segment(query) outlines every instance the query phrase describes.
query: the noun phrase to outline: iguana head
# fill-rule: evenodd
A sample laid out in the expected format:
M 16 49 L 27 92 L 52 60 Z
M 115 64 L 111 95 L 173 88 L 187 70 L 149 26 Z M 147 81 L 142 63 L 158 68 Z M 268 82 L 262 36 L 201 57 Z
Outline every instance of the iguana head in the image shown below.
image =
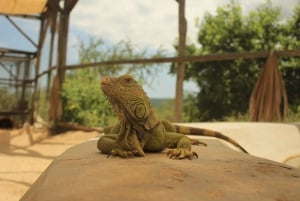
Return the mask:
M 151 105 L 149 99 L 146 94 L 143 90 L 141 86 L 129 75 L 124 75 L 119 77 L 105 77 L 101 82 L 101 88 L 103 92 L 109 101 L 119 117 L 123 120 L 128 119 L 132 121 L 146 121 L 149 116 L 152 112 Z

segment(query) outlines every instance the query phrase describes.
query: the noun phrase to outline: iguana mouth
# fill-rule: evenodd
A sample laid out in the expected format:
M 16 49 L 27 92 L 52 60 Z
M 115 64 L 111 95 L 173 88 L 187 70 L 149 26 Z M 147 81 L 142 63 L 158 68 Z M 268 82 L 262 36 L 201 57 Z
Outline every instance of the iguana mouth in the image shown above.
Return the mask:
M 101 80 L 100 85 L 101 89 L 105 96 L 109 101 L 111 104 L 112 102 L 112 98 L 110 94 L 111 94 L 110 90 L 111 92 L 112 79 L 109 77 L 105 77 Z
M 110 84 L 111 80 L 109 77 L 104 77 L 101 81 L 101 87 L 105 86 Z

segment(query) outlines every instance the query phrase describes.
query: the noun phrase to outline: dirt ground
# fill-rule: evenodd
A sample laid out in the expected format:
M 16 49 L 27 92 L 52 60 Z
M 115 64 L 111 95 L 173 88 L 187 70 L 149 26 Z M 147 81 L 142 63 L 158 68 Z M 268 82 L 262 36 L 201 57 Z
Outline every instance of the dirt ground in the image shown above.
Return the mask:
M 18 201 L 40 175 L 56 157 L 63 153 L 67 149 L 77 144 L 90 140 L 91 138 L 99 136 L 99 133 L 95 132 L 88 132 L 74 131 L 54 136 L 49 136 L 47 130 L 40 128 L 29 127 L 13 130 L 0 130 L 0 200 L 11 201 Z

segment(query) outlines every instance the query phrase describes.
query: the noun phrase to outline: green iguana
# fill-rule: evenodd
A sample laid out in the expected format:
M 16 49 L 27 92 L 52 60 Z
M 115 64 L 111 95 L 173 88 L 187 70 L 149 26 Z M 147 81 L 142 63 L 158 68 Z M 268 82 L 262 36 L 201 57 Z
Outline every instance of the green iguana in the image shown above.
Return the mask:
M 129 75 L 125 75 L 118 77 L 105 77 L 101 82 L 101 89 L 115 111 L 119 119 L 119 123 L 116 125 L 104 128 L 105 135 L 98 140 L 97 147 L 103 153 L 108 154 L 108 156 L 119 156 L 124 158 L 136 156 L 144 156 L 146 152 L 159 152 L 168 147 L 167 155 L 171 158 L 176 159 L 182 159 L 186 158 L 191 159 L 195 157 L 198 158 L 197 153 L 191 150 L 191 145 L 202 145 L 206 146 L 206 144 L 197 140 L 188 138 L 185 134 L 207 136 L 219 138 L 229 142 L 239 148 L 246 153 L 248 152 L 232 139 L 218 132 L 204 129 L 185 127 L 171 124 L 171 123 L 165 120 L 159 120 L 156 116 L 153 110 L 149 99 L 140 85 Z

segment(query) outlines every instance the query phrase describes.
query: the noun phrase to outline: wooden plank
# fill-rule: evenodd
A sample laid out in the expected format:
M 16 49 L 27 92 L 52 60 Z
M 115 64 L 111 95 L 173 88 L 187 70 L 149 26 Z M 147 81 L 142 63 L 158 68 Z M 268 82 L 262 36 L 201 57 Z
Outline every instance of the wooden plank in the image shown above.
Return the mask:
M 35 56 L 36 54 L 36 52 L 32 52 L 19 50 L 6 48 L 0 48 L 0 54 L 22 54 L 27 55 L 27 54 Z
M 178 57 L 161 57 L 141 59 L 136 59 L 130 60 L 132 59 L 115 60 L 96 62 L 92 63 L 80 64 L 68 65 L 64 66 L 64 70 L 74 70 L 84 68 L 90 68 L 95 67 L 112 65 L 131 64 L 143 64 L 166 63 L 170 63 L 179 62 L 180 59 L 186 62 L 200 62 L 221 61 L 239 59 L 250 59 L 263 58 L 267 58 L 270 52 L 268 51 L 260 51 L 258 52 L 253 52 L 231 53 L 220 53 L 207 55 L 189 56 L 185 56 L 180 58 Z M 281 51 L 274 51 L 279 57 L 283 57 L 287 56 L 292 57 L 300 57 L 300 50 L 285 50 Z M 56 65 L 49 68 L 49 69 L 42 72 L 34 79 L 30 81 L 33 81 L 39 78 L 48 73 L 56 69 Z
M 26 115 L 30 113 L 32 111 L 28 109 L 29 110 L 0 110 L 0 115 L 4 116 L 17 115 Z
M 111 65 L 130 64 L 139 64 L 144 63 L 142 64 L 161 63 L 186 62 L 200 62 L 221 61 L 239 59 L 250 59 L 263 58 L 267 58 L 270 53 L 269 51 L 261 51 L 257 52 L 252 52 L 230 53 L 221 53 L 205 55 L 192 56 L 176 57 L 155 58 L 137 59 L 131 60 L 129 59 L 104 61 L 84 64 L 69 65 L 65 66 L 65 70 L 71 70 L 89 67 L 94 67 Z M 281 56 L 300 57 L 300 50 L 286 50 L 282 51 L 275 51 L 275 53 L 279 56 Z

